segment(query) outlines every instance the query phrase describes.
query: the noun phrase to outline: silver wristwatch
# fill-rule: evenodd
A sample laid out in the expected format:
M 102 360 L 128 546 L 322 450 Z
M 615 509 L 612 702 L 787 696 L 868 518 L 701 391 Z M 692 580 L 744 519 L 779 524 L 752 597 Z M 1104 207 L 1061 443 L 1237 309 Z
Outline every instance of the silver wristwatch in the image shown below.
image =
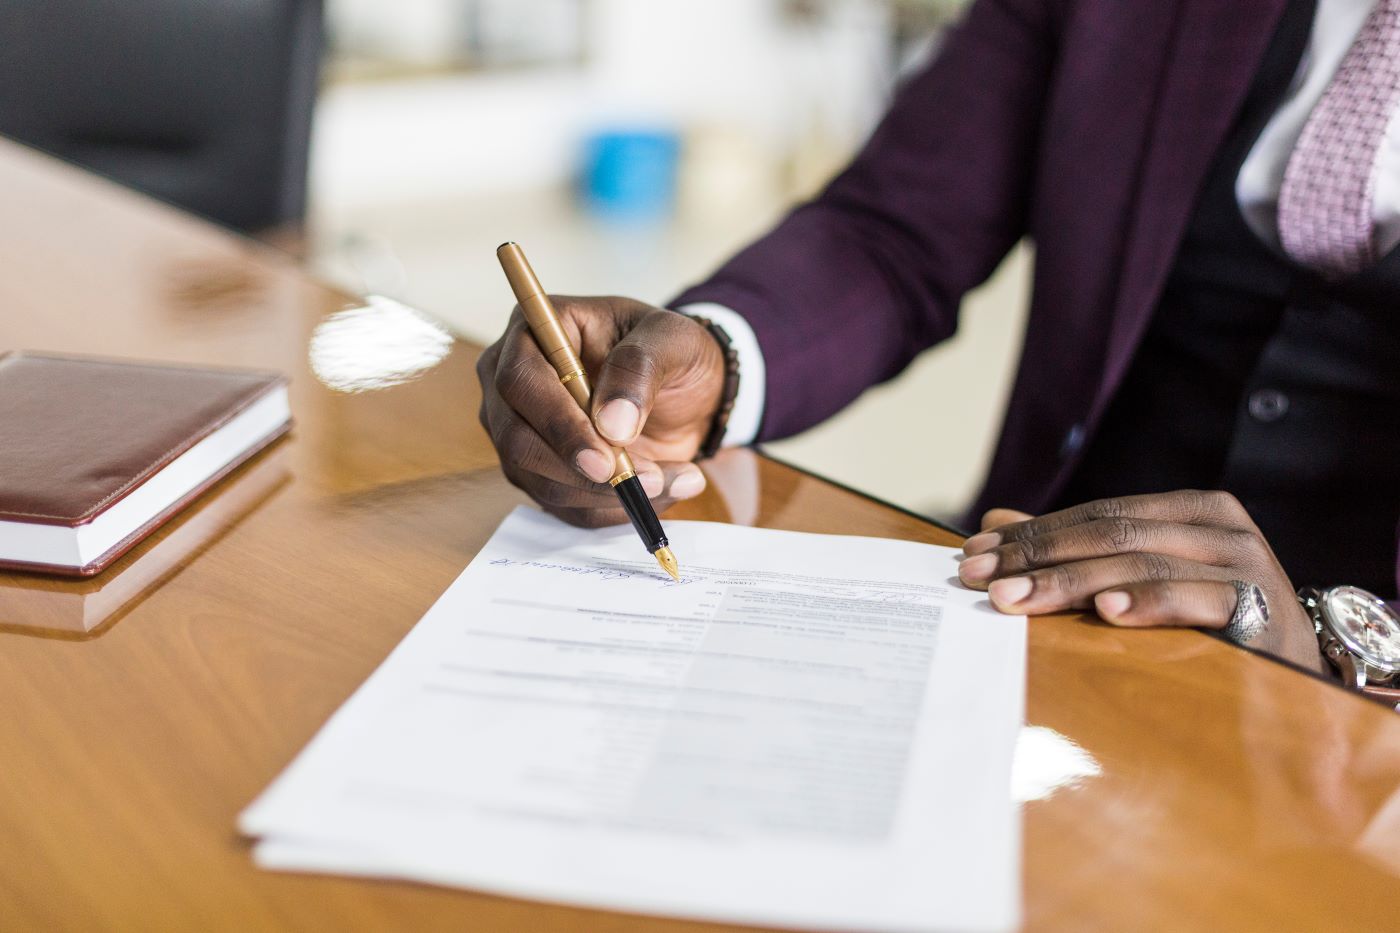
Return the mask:
M 1378 597 L 1357 587 L 1340 586 L 1327 589 L 1305 588 L 1298 594 L 1301 603 L 1312 619 L 1323 655 L 1337 669 L 1346 685 L 1395 706 L 1400 696 L 1400 620 L 1400 616 Z

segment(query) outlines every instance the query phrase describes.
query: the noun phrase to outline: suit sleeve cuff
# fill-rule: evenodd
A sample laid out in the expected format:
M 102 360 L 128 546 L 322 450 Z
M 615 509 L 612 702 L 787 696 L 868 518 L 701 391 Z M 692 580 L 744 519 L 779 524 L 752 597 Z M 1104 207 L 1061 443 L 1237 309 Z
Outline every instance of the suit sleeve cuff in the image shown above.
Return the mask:
M 724 329 L 737 353 L 739 368 L 739 383 L 734 407 L 730 415 L 723 443 L 724 447 L 745 446 L 754 442 L 760 430 L 765 403 L 766 383 L 765 361 L 753 328 L 739 313 L 730 308 L 710 302 L 683 305 L 677 309 L 680 313 L 707 318 Z

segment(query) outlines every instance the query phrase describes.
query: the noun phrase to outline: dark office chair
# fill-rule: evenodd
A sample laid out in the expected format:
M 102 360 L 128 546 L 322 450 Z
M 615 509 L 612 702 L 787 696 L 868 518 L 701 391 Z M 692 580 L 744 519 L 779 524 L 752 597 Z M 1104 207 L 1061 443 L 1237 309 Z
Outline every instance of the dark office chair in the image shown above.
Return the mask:
M 316 89 L 322 38 L 322 0 L 0 0 L 0 132 L 229 226 L 249 232 L 296 226 L 304 216 L 310 120 Z

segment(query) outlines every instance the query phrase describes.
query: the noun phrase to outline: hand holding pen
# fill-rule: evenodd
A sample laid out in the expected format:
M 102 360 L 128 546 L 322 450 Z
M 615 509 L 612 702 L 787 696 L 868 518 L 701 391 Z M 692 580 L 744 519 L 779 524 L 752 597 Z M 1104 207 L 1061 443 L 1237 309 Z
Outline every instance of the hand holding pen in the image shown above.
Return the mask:
M 485 351 L 477 365 L 482 384 L 481 420 L 498 451 L 506 476 L 548 511 L 573 524 L 590 527 L 627 522 L 629 518 L 610 483 L 617 460 L 613 447 L 626 447 L 642 489 L 658 511 L 704 490 L 704 476 L 691 461 L 713 422 L 724 380 L 724 361 L 717 342 L 700 324 L 676 313 L 622 298 L 554 298 L 550 301 L 562 329 L 592 383 L 587 414 L 535 340 L 521 307 L 517 307 L 503 337 Z M 529 270 L 518 248 L 509 243 L 498 252 L 509 272 L 510 264 Z M 512 287 L 536 288 L 519 275 L 512 278 Z

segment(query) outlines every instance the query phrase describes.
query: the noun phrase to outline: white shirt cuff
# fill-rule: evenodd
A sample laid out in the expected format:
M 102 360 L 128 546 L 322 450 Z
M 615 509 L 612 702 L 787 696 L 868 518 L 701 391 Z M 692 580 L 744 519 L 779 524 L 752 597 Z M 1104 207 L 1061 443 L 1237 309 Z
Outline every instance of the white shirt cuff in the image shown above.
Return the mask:
M 744 446 L 752 443 L 757 437 L 764 412 L 766 385 L 766 372 L 764 358 L 753 329 L 739 313 L 727 307 L 713 303 L 695 303 L 676 309 L 684 314 L 705 317 L 724 329 L 737 353 L 739 369 L 739 384 L 734 406 L 731 412 L 723 441 L 723 447 Z

